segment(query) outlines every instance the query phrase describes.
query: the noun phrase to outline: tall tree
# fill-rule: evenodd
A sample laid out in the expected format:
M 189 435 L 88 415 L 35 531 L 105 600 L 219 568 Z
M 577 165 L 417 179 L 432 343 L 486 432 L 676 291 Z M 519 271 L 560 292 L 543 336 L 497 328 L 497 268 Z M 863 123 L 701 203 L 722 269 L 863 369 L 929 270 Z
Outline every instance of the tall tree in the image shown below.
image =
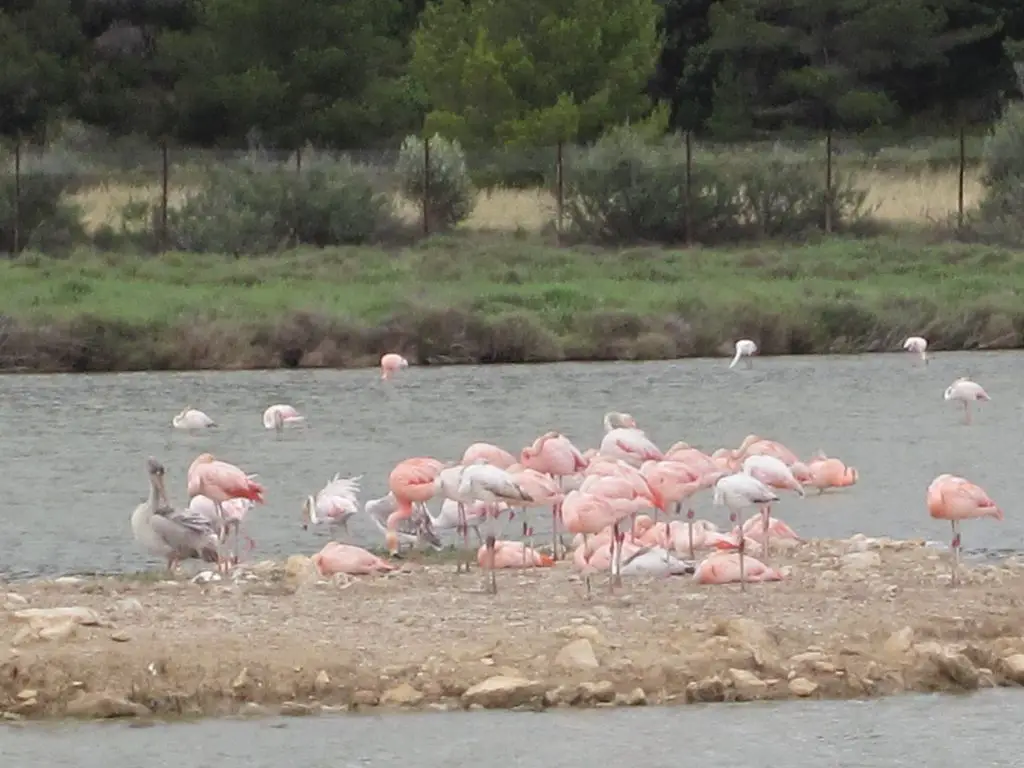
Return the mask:
M 255 130 L 268 145 L 293 148 L 309 141 L 325 146 L 346 147 L 361 146 L 385 139 L 417 122 L 418 94 L 403 76 L 407 58 L 400 32 L 408 14 L 400 0 L 206 0 L 205 33 L 182 43 L 192 63 L 192 71 L 178 90 L 184 115 L 183 136 L 204 144 L 241 142 Z
M 503 144 L 542 145 L 568 139 L 596 137 L 607 126 L 644 115 L 651 107 L 645 89 L 661 49 L 657 28 L 660 12 L 653 0 L 440 0 L 426 7 L 420 27 L 414 36 L 411 72 L 429 96 L 428 131 L 438 130 L 469 144 Z
M 0 135 L 12 137 L 40 134 L 49 122 L 60 115 L 74 92 L 78 58 L 82 41 L 77 19 L 73 14 L 70 0 L 17 0 L 4 3 L 0 15 Z
M 668 103 L 670 107 L 670 126 L 679 129 L 693 129 L 701 127 L 710 116 L 714 84 L 718 68 L 718 58 L 711 53 L 706 45 L 710 35 L 709 11 L 715 0 L 659 0 L 663 13 L 661 26 L 664 42 L 655 74 L 650 83 L 650 93 L 654 99 Z
M 894 120 L 899 114 L 898 104 L 886 87 L 887 76 L 896 71 L 910 72 L 924 67 L 944 65 L 949 50 L 984 35 L 984 29 L 948 34 L 947 0 L 721 0 L 711 9 L 711 48 L 724 54 L 751 95 L 750 112 L 758 128 L 776 129 L 788 125 L 802 125 L 822 129 L 859 129 Z

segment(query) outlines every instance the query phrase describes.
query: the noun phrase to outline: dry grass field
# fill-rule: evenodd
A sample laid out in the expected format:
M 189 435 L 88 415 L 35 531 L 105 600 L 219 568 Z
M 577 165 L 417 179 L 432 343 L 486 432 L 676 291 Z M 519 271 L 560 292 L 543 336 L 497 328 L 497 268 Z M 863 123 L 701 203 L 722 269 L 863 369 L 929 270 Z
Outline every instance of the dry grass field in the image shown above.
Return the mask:
M 943 220 L 957 211 L 958 178 L 955 170 L 910 173 L 872 170 L 856 172 L 857 184 L 868 191 L 867 207 L 874 218 L 892 224 L 924 224 Z M 554 218 L 555 199 L 548 190 L 521 190 L 496 188 L 480 192 L 472 216 L 461 226 L 468 230 L 500 232 L 538 232 Z M 154 203 L 159 199 L 160 189 L 158 184 L 134 186 L 112 182 L 77 192 L 73 199 L 82 206 L 87 229 L 92 232 L 104 224 L 120 229 L 124 206 L 134 202 Z M 982 191 L 977 170 L 971 169 L 966 175 L 964 192 L 965 208 L 970 209 L 978 203 Z M 420 217 L 418 206 L 408 200 L 396 199 L 396 205 L 403 218 L 413 222 Z M 171 185 L 170 206 L 179 205 L 188 191 L 187 187 Z

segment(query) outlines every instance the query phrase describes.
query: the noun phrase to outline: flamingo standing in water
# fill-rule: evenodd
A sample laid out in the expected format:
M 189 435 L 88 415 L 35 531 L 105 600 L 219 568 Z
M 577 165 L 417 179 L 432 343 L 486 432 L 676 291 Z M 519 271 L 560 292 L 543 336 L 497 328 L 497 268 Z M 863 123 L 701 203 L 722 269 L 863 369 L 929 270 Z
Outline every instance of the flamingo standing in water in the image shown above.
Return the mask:
M 587 467 L 588 463 L 576 446 L 565 436 L 557 432 L 551 431 L 537 438 L 532 445 L 522 449 L 520 456 L 520 464 L 524 467 L 553 476 L 561 489 L 565 489 L 565 478 L 574 475 Z M 559 501 L 552 508 L 553 557 L 557 560 L 560 556 L 559 520 L 561 515 L 561 506 L 563 502 Z
M 398 371 L 408 367 L 408 362 L 406 358 L 396 353 L 387 353 L 382 356 L 380 362 L 381 376 L 381 380 L 390 380 Z
M 740 339 L 735 344 L 735 353 L 729 365 L 730 369 L 734 368 L 742 357 L 745 359 L 746 368 L 752 368 L 752 361 L 751 356 L 757 353 L 758 349 L 757 344 L 753 341 L 749 339 Z
M 268 407 L 264 412 L 262 418 L 263 424 L 265 429 L 274 429 L 279 437 L 286 426 L 303 423 L 305 419 L 293 406 L 285 404 L 278 404 Z
M 220 520 L 228 521 L 228 517 L 222 505 L 230 499 L 246 499 L 258 503 L 264 503 L 264 487 L 256 481 L 254 475 L 249 475 L 235 465 L 215 459 L 212 454 L 202 453 L 191 463 L 187 475 L 187 490 L 190 498 L 199 495 L 204 495 L 213 501 Z
M 909 336 L 903 343 L 903 349 L 908 352 L 918 354 L 926 366 L 929 361 L 927 351 L 928 343 L 926 339 L 920 336 Z
M 758 507 L 779 501 L 779 497 L 765 484 L 753 477 L 744 473 L 725 476 L 716 482 L 713 502 L 715 506 L 726 506 L 730 511 L 730 521 L 734 526 L 738 523 L 740 510 L 747 507 Z M 738 556 L 741 590 L 745 590 L 745 582 L 743 578 L 744 554 L 746 538 L 741 530 L 738 537 Z
M 951 548 L 953 553 L 951 586 L 956 586 L 959 582 L 959 567 L 961 543 L 959 524 L 963 520 L 987 517 L 1002 521 L 1004 516 L 1001 510 L 982 488 L 961 477 L 948 474 L 942 474 L 935 478 L 928 488 L 926 498 L 927 507 L 931 518 L 951 521 L 953 536 Z
M 172 427 L 176 429 L 189 431 L 193 433 L 199 430 L 216 426 L 214 420 L 201 410 L 195 409 L 190 406 L 186 406 L 183 410 L 172 419 Z
M 991 401 L 990 397 L 979 384 L 965 377 L 960 377 L 945 390 L 944 397 L 946 401 L 956 400 L 963 403 L 965 418 L 965 424 L 970 425 L 972 421 L 972 417 L 970 404 L 974 401 Z
M 435 495 L 435 479 L 444 466 L 439 460 L 428 457 L 415 457 L 400 462 L 390 473 L 388 483 L 389 489 L 394 495 L 398 507 L 388 517 L 386 523 L 387 532 L 386 541 L 388 549 L 392 556 L 398 554 L 399 544 L 397 532 L 400 521 L 412 517 L 414 504 L 423 505 Z

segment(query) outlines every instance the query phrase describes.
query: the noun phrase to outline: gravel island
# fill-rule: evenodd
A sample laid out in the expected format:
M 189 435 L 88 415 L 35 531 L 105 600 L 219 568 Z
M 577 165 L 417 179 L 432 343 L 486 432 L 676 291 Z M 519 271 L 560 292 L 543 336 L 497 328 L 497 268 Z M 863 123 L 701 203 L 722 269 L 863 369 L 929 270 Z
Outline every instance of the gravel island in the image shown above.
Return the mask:
M 482 592 L 483 571 L 457 575 L 452 564 L 406 562 L 398 571 L 384 576 L 320 578 L 307 556 L 244 565 L 225 581 L 164 580 L 158 575 L 95 576 L 12 583 L 0 587 L 0 706 L 5 720 L 75 717 L 188 717 L 343 712 L 382 708 L 428 710 L 610 706 L 775 699 L 873 697 L 909 691 L 955 691 L 1024 683 L 1024 560 L 966 564 L 961 587 L 949 587 L 949 554 L 916 541 L 858 538 L 804 542 L 774 553 L 771 563 L 787 575 L 781 583 L 700 587 L 688 576 L 629 580 L 612 595 L 601 575 L 589 600 L 571 565 L 499 573 L 497 597 Z

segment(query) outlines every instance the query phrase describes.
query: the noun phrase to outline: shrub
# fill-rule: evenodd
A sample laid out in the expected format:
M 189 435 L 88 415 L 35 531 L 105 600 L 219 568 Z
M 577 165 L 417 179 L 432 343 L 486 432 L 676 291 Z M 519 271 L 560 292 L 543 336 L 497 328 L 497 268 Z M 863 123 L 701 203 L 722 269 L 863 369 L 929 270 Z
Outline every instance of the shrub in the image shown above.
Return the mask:
M 475 203 L 475 193 L 467 167 L 463 149 L 457 140 L 450 141 L 436 134 L 430 140 L 429 171 L 429 185 L 427 185 L 424 141 L 415 135 L 407 136 L 402 145 L 396 167 L 401 182 L 403 194 L 412 201 L 423 204 L 425 185 L 428 208 L 428 219 L 432 226 L 439 229 L 449 229 L 471 216 Z
M 968 221 L 969 233 L 983 240 L 1014 245 L 1024 243 L 1024 176 L 1024 105 L 1012 104 L 1006 110 L 986 140 L 983 152 L 983 172 L 981 180 L 984 191 L 980 205 Z
M 181 205 L 168 211 L 168 230 L 172 247 L 193 252 L 264 253 L 298 245 L 324 246 L 365 243 L 396 223 L 388 197 L 376 191 L 369 175 L 345 160 L 330 167 L 302 170 L 274 168 L 266 169 L 253 162 L 240 166 L 218 168 L 207 172 Z
M 85 240 L 86 236 L 82 223 L 82 211 L 78 206 L 65 199 L 65 194 L 73 182 L 74 178 L 68 175 L 42 173 L 23 173 L 20 178 L 20 191 L 18 209 L 19 228 L 18 249 L 29 249 L 47 253 L 63 253 Z M 15 248 L 14 238 L 15 212 L 15 180 L 13 174 L 0 178 L 0 253 L 12 253 Z
M 632 241 L 677 242 L 686 238 L 686 154 L 678 137 L 668 137 L 652 143 L 627 127 L 612 131 L 575 159 L 567 175 L 566 214 L 575 233 L 587 240 L 622 242 Z M 826 201 L 825 179 L 818 163 L 801 162 L 779 151 L 734 161 L 694 159 L 691 165 L 690 222 L 693 240 L 709 243 L 760 237 L 797 235 L 822 226 Z M 855 188 L 852 177 L 840 177 L 833 183 L 832 222 L 837 230 L 861 217 L 866 193 Z

